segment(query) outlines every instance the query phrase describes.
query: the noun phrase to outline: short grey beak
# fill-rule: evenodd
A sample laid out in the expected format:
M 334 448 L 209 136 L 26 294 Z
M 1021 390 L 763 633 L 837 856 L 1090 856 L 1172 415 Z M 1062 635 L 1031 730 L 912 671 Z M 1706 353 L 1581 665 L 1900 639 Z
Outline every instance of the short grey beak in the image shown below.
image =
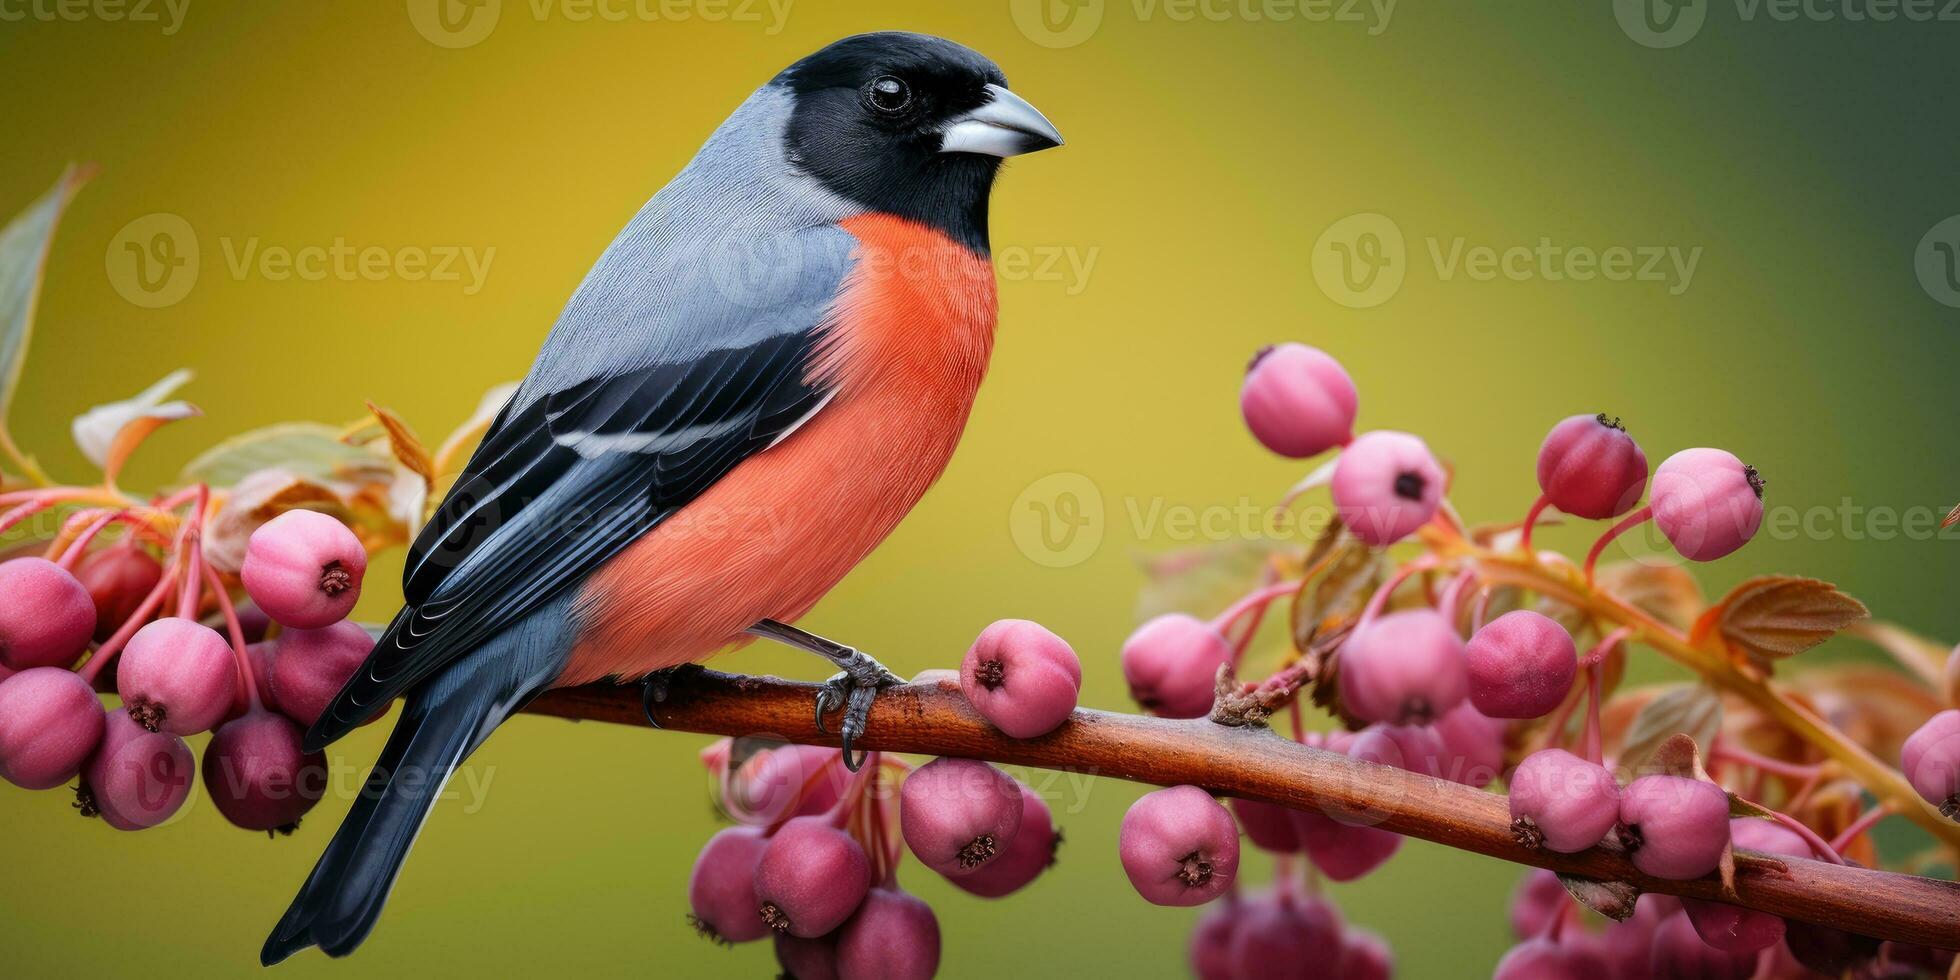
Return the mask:
M 963 152 L 984 154 L 1003 158 L 1059 146 L 1064 142 L 1061 135 L 1040 111 L 1005 87 L 988 83 L 986 88 L 992 99 L 977 109 L 949 121 L 942 130 L 941 153 Z

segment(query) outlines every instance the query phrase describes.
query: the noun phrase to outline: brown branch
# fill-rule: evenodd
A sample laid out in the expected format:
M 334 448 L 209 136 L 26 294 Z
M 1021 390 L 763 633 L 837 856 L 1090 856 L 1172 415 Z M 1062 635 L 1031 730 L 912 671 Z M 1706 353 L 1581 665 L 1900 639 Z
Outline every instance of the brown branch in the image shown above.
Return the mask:
M 1596 879 L 1629 881 L 1643 890 L 1706 899 L 1722 899 L 1718 880 L 1672 881 L 1641 875 L 1621 854 L 1600 848 L 1569 856 L 1523 846 L 1513 838 L 1504 797 L 1446 781 L 1303 746 L 1271 732 L 1082 709 L 1057 731 L 1037 739 L 1015 740 L 999 732 L 974 712 L 951 682 L 890 688 L 877 697 L 862 746 L 874 750 L 966 757 L 1164 785 L 1194 784 L 1222 794 L 1295 807 L 1367 815 L 1385 829 L 1480 854 Z M 1878 938 L 1952 948 L 1960 945 L 1960 884 L 1925 877 L 1741 852 L 1732 903 Z M 654 713 L 664 729 L 737 736 L 765 733 L 793 742 L 836 745 L 837 738 L 817 731 L 813 714 L 816 685 L 702 670 L 679 673 Z M 546 693 L 528 711 L 560 717 L 645 725 L 638 688 L 597 685 Z

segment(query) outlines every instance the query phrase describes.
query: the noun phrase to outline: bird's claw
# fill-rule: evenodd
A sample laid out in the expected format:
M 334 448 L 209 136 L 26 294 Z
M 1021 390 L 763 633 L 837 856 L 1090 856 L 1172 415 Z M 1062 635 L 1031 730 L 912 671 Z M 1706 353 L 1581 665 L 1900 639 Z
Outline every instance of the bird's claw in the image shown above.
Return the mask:
M 816 700 L 816 726 L 820 733 L 829 734 L 824 715 L 841 708 L 845 711 L 840 731 L 841 747 L 847 769 L 856 773 L 862 766 L 869 753 L 853 754 L 854 743 L 864 734 L 870 708 L 879 689 L 903 682 L 874 659 L 858 651 L 853 651 L 840 664 L 844 669 L 826 681 L 818 693 Z
M 649 725 L 656 729 L 664 729 L 654 715 L 654 706 L 666 702 L 674 678 L 680 670 L 698 665 L 684 665 L 655 671 L 647 675 L 642 681 L 642 704 L 644 715 Z

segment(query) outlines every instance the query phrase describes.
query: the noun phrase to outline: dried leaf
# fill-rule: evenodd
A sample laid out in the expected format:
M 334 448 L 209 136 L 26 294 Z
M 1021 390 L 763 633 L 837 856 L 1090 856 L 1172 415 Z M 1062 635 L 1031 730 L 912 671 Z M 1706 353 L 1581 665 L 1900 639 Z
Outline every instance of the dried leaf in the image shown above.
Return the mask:
M 63 211 L 82 186 L 93 176 L 94 168 L 69 165 L 50 190 L 34 201 L 0 231 L 0 424 L 4 424 L 22 369 L 31 336 L 36 305 L 50 245 Z
M 1663 622 L 1678 628 L 1687 628 L 1705 609 L 1705 600 L 1699 584 L 1692 574 L 1680 565 L 1642 561 L 1623 561 L 1604 566 L 1598 570 L 1597 581 L 1600 588 L 1647 612 Z
M 1662 751 L 1675 738 L 1686 737 L 1690 751 L 1697 744 L 1712 743 L 1720 727 L 1722 712 L 1720 698 L 1706 685 L 1695 684 L 1670 688 L 1644 705 L 1629 726 L 1618 757 L 1621 767 L 1630 772 L 1640 772 L 1657 767 L 1668 771 L 1679 762 L 1675 759 L 1660 758 Z M 1678 752 L 1679 746 L 1675 745 L 1669 752 Z
M 186 482 L 202 482 L 221 487 L 231 486 L 260 471 L 278 469 L 318 482 L 358 482 L 393 479 L 393 470 L 388 461 L 369 450 L 339 441 L 340 429 L 313 423 L 284 423 L 247 432 L 216 445 L 187 464 L 181 474 Z
M 339 516 L 343 511 L 341 500 L 331 489 L 300 475 L 288 471 L 265 470 L 239 481 L 227 496 L 222 507 L 206 527 L 203 537 L 205 559 L 220 572 L 234 573 L 241 569 L 250 535 L 263 523 L 288 510 L 300 508 L 320 510 Z
M 1343 535 L 1341 541 L 1319 561 L 1304 580 L 1292 606 L 1292 633 L 1296 650 L 1305 652 L 1316 639 L 1351 625 L 1383 579 L 1383 556 L 1356 539 Z
M 1754 818 L 1772 820 L 1776 819 L 1774 812 L 1760 805 L 1731 792 L 1729 796 L 1729 809 L 1732 817 L 1741 818 Z
M 1653 751 L 1644 765 L 1637 767 L 1627 767 L 1629 771 L 1640 775 L 1659 774 L 1695 779 L 1707 779 L 1700 764 L 1697 741 L 1686 733 L 1678 732 L 1664 739 Z
M 365 404 L 386 432 L 389 446 L 395 458 L 407 469 L 422 478 L 426 489 L 433 487 L 435 478 L 434 462 L 428 451 L 405 422 L 394 412 L 369 401 Z
M 1767 673 L 1774 661 L 1806 651 L 1870 614 L 1863 604 L 1824 581 L 1798 577 L 1768 576 L 1747 580 L 1696 621 L 1693 632 L 1694 641 L 1705 646 L 1717 637 L 1732 657 Z
M 463 463 L 463 452 L 481 439 L 505 404 L 509 402 L 519 387 L 516 382 L 496 385 L 484 394 L 473 414 L 447 436 L 434 455 L 434 469 L 438 478 L 461 470 Z
M 181 368 L 129 399 L 95 406 L 76 418 L 72 424 L 73 437 L 83 454 L 103 470 L 106 481 L 113 483 L 127 457 L 156 429 L 169 422 L 201 415 L 199 410 L 184 401 L 166 401 L 176 390 L 191 380 L 192 372 Z
M 1960 524 L 1960 504 L 1956 504 L 1954 508 L 1944 517 L 1941 523 L 1941 529 L 1950 528 L 1956 524 Z
M 1581 904 L 1614 920 L 1624 922 L 1633 916 L 1640 890 L 1632 884 L 1624 881 L 1602 881 L 1559 873 L 1558 878 L 1570 895 Z

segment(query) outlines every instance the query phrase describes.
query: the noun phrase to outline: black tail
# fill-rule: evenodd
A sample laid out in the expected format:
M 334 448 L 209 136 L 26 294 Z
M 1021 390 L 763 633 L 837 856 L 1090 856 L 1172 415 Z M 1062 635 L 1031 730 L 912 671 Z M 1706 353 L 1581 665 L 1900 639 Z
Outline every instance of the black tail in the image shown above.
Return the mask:
M 507 670 L 511 664 L 464 660 L 420 686 L 412 693 L 362 792 L 285 915 L 271 933 L 262 950 L 261 962 L 268 967 L 313 944 L 331 956 L 351 953 L 370 933 L 414 839 L 451 774 L 500 722 L 544 685 L 533 672 Z

